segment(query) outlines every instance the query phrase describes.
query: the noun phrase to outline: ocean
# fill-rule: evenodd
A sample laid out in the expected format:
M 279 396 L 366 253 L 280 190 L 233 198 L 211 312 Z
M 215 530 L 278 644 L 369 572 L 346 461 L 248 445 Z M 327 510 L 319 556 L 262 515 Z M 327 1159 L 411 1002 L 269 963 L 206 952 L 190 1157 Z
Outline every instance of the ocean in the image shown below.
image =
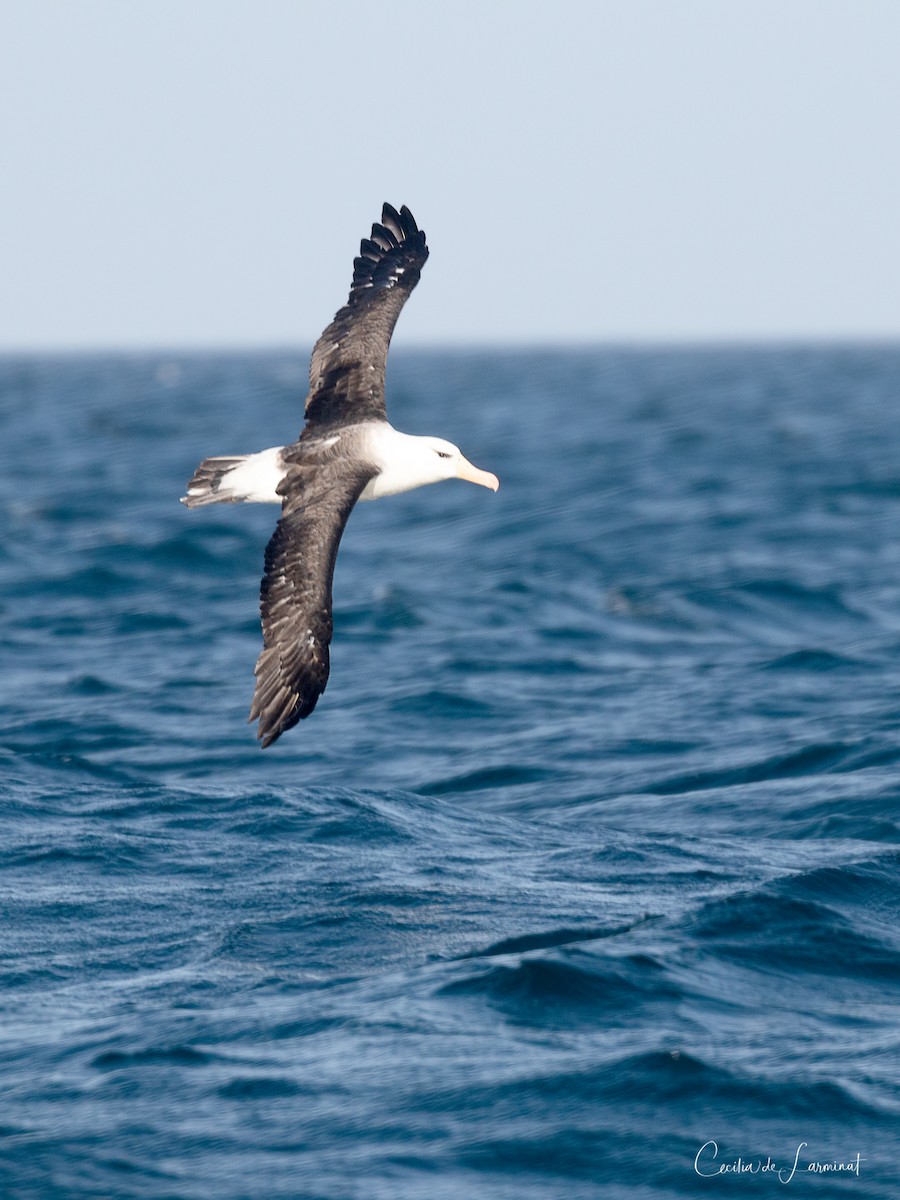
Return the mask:
M 332 679 L 314 715 L 261 752 L 246 721 L 260 640 L 257 587 L 276 508 L 226 504 L 188 512 L 177 500 L 199 459 L 294 441 L 302 422 L 307 352 L 22 356 L 0 358 L 2 672 L 0 676 L 0 913 L 0 1197 L 115 1200 L 594 1200 L 794 1195 L 897 1200 L 900 1173 L 900 345 L 394 351 L 389 366 L 389 412 L 398 429 L 447 437 L 502 483 L 498 494 L 454 481 L 356 508 L 337 561 Z

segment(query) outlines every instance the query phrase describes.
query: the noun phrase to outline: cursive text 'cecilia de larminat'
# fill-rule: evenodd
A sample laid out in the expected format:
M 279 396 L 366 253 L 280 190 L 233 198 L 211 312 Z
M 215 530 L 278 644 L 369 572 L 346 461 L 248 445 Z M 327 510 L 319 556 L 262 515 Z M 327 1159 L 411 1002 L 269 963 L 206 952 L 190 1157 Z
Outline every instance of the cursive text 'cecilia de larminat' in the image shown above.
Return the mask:
M 809 1144 L 805 1142 L 799 1143 L 789 1166 L 780 1166 L 772 1157 L 747 1159 L 740 1156 L 729 1161 L 719 1161 L 719 1147 L 715 1140 L 708 1140 L 698 1151 L 694 1160 L 694 1169 L 697 1174 L 704 1177 L 722 1176 L 733 1174 L 774 1174 L 782 1184 L 790 1182 L 800 1170 L 813 1174 L 843 1173 L 860 1177 L 860 1163 L 864 1160 L 859 1152 L 845 1161 L 839 1160 L 824 1161 L 808 1160 L 804 1168 L 800 1162 L 801 1153 Z

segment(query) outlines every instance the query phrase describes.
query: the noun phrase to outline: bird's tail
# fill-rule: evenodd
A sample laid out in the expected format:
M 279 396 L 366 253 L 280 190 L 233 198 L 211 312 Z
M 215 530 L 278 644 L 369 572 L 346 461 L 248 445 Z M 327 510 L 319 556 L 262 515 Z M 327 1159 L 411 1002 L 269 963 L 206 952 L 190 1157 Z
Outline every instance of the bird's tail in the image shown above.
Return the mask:
M 227 457 L 211 457 L 204 460 L 199 464 L 187 486 L 187 494 L 181 498 L 181 502 L 189 507 L 197 507 L 220 502 L 234 502 L 244 499 L 244 495 L 237 494 L 227 479 L 229 473 L 246 461 L 251 455 Z
M 187 494 L 181 501 L 190 508 L 220 502 L 239 502 L 243 501 L 281 504 L 283 498 L 278 489 L 284 477 L 286 469 L 282 454 L 283 447 L 273 447 L 253 454 L 227 457 L 210 457 L 200 463 L 187 487 Z

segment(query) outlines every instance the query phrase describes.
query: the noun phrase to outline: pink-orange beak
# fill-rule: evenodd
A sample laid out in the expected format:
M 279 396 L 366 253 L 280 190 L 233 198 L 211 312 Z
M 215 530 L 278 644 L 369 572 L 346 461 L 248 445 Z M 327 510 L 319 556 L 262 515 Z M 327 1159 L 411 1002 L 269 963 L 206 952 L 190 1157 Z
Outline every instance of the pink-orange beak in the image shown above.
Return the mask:
M 458 470 L 458 478 L 489 488 L 495 492 L 499 489 L 499 480 L 495 475 L 477 468 L 463 457 L 461 455 Z

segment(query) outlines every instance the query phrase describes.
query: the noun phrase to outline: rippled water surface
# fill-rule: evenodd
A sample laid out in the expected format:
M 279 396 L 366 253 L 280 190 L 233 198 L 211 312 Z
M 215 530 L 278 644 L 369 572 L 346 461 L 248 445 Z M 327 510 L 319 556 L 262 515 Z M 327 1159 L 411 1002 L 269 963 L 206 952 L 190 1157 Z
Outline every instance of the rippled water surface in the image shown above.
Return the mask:
M 259 449 L 297 436 L 306 365 L 303 353 L 0 360 L 2 668 L 0 770 L 2 936 L 0 1166 L 3 1197 L 569 1200 L 778 1194 L 895 1199 L 900 1193 L 900 788 L 900 347 L 397 354 L 391 365 L 391 415 L 400 429 L 448 437 L 503 482 L 498 494 L 454 482 L 356 509 L 338 559 L 332 680 L 314 716 L 261 753 L 246 722 L 259 639 L 257 593 L 263 553 L 277 510 L 264 506 L 180 507 L 183 485 L 201 456 Z M 754 1170 L 700 1179 L 739 1159 Z

